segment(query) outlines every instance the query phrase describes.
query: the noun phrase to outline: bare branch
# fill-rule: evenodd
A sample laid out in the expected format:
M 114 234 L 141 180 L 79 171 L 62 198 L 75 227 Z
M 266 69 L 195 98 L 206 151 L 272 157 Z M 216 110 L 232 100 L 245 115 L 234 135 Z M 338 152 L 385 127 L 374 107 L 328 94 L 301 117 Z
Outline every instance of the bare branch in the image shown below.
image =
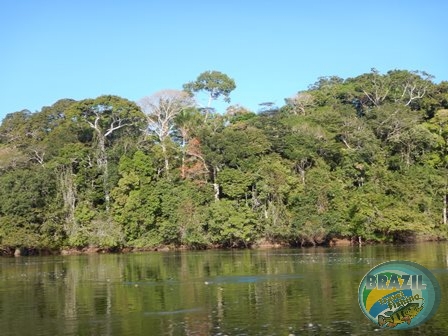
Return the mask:
M 32 159 L 35 159 L 39 164 L 43 166 L 44 164 L 44 159 L 45 153 L 44 151 L 40 151 L 37 149 L 32 149 L 32 152 L 34 155 Z
M 311 94 L 304 92 L 300 92 L 291 98 L 286 99 L 286 103 L 290 105 L 293 109 L 294 114 L 298 114 L 305 115 L 306 113 L 306 109 L 311 106 L 312 106 L 314 102 L 314 98 Z
M 194 105 L 192 97 L 187 93 L 183 91 L 171 90 L 164 90 L 142 99 L 137 103 L 146 115 L 147 121 L 147 125 L 146 134 L 151 133 L 156 134 L 164 156 L 165 166 L 165 172 L 168 177 L 169 175 L 169 157 L 167 152 L 166 139 L 168 139 L 174 126 L 174 118 L 186 108 Z
M 138 102 L 138 104 L 146 115 L 147 121 L 148 123 L 147 132 L 151 132 L 155 133 L 161 142 L 169 135 L 173 127 L 173 119 L 185 108 L 194 105 L 193 99 L 184 91 L 170 90 L 164 90 L 147 97 L 145 97 Z
M 119 118 L 118 120 L 112 120 L 111 125 L 110 123 L 109 129 L 105 132 L 104 136 L 106 137 L 116 130 L 126 126 L 129 126 L 133 124 L 131 123 L 126 123 L 123 121 L 127 119 L 123 119 Z

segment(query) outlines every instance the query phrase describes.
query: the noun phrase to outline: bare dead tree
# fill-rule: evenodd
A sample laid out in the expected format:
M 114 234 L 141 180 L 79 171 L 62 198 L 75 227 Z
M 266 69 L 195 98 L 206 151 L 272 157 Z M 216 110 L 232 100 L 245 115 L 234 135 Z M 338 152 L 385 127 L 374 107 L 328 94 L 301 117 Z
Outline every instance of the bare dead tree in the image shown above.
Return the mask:
M 167 152 L 168 142 L 169 138 L 174 126 L 174 118 L 186 108 L 194 105 L 194 101 L 190 95 L 184 91 L 172 90 L 164 90 L 143 98 L 137 103 L 146 115 L 147 122 L 147 126 L 146 130 L 147 134 L 153 134 L 156 136 L 162 151 L 164 157 L 165 175 L 169 177 L 170 164 L 169 163 L 169 156 Z
M 309 93 L 303 92 L 299 92 L 294 96 L 290 98 L 285 99 L 285 102 L 292 107 L 293 111 L 294 114 L 299 115 L 305 115 L 306 113 L 306 109 L 312 106 L 314 102 L 314 97 Z

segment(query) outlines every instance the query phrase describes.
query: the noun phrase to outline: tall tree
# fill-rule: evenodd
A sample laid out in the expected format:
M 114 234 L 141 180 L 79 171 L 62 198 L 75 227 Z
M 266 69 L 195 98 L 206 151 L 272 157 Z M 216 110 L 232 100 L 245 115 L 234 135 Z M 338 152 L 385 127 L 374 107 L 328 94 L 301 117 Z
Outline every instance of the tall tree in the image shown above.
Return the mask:
M 201 92 L 205 92 L 208 96 L 208 101 L 207 105 L 205 109 L 206 113 L 206 120 L 211 106 L 212 101 L 223 97 L 223 100 L 228 103 L 230 102 L 230 94 L 236 87 L 235 81 L 224 73 L 217 71 L 205 71 L 199 75 L 195 81 L 189 82 L 183 85 L 184 90 L 192 96 L 196 93 Z
M 442 214 L 443 222 L 446 226 L 448 223 L 448 175 L 447 171 L 448 165 L 448 109 L 441 109 L 437 111 L 432 119 L 428 121 L 425 126 L 438 137 L 437 145 L 436 150 L 432 152 L 432 156 L 430 162 L 434 166 L 438 167 L 444 176 L 445 185 L 443 189 L 443 207 Z
M 121 128 L 135 126 L 141 123 L 144 117 L 140 109 L 135 103 L 117 96 L 105 95 L 94 99 L 88 99 L 81 101 L 74 105 L 69 109 L 69 115 L 74 121 L 78 121 L 85 124 L 93 131 L 96 142 L 96 163 L 102 173 L 104 199 L 107 211 L 109 208 L 109 200 L 110 202 L 108 179 L 109 181 L 107 146 L 107 141 L 111 141 Z
M 168 143 L 175 124 L 175 118 L 185 110 L 192 106 L 193 102 L 190 96 L 186 93 L 182 91 L 172 90 L 163 90 L 152 95 L 141 99 L 138 104 L 146 115 L 147 123 L 147 134 L 152 134 L 156 136 L 158 143 L 161 147 L 164 159 L 164 165 L 165 175 L 169 178 L 170 171 L 170 167 L 168 149 Z
M 175 136 L 181 147 L 181 177 L 184 179 L 188 177 L 197 177 L 207 174 L 207 168 L 201 149 L 200 142 L 197 136 L 198 129 L 201 123 L 201 117 L 199 111 L 195 108 L 182 109 L 182 112 L 176 116 L 175 123 L 176 124 L 175 131 Z

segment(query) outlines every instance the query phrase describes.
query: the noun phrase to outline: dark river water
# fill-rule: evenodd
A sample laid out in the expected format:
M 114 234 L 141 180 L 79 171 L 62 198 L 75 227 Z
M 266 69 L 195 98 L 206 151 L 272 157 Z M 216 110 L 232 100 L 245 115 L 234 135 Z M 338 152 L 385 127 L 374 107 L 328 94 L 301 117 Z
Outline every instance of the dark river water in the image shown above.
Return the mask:
M 424 243 L 415 245 L 256 250 L 156 252 L 133 254 L 0 258 L 0 335 L 255 335 L 405 335 L 448 335 L 448 243 Z M 390 260 L 407 260 L 419 263 L 433 272 L 441 286 L 442 296 L 440 307 L 433 318 L 417 328 L 402 332 L 381 329 L 365 317 L 359 307 L 357 295 L 359 283 L 367 272 L 378 264 Z

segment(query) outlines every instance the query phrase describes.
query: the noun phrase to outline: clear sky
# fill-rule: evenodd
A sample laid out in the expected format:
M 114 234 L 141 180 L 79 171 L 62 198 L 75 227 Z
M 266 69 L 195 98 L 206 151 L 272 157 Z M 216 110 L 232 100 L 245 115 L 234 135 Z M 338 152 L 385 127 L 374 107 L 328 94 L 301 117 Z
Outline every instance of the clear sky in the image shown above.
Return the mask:
M 145 0 L 110 1 L 96 0 L 0 0 L 0 120 L 8 113 L 28 109 L 34 112 L 62 98 L 84 99 L 106 94 L 114 94 L 134 101 L 163 89 L 181 89 L 183 83 L 193 80 L 204 70 L 218 70 L 234 78 L 238 88 L 231 94 L 232 102 L 257 112 L 259 103 L 270 101 L 282 106 L 286 98 L 314 83 L 321 76 L 336 75 L 345 78 L 368 72 L 373 66 L 383 73 L 391 69 L 424 70 L 435 76 L 435 81 L 448 80 L 448 30 L 446 20 L 448 0 L 377 0 L 373 1 L 351 0 L 271 0 L 236 0 L 216 1 L 194 0 Z

